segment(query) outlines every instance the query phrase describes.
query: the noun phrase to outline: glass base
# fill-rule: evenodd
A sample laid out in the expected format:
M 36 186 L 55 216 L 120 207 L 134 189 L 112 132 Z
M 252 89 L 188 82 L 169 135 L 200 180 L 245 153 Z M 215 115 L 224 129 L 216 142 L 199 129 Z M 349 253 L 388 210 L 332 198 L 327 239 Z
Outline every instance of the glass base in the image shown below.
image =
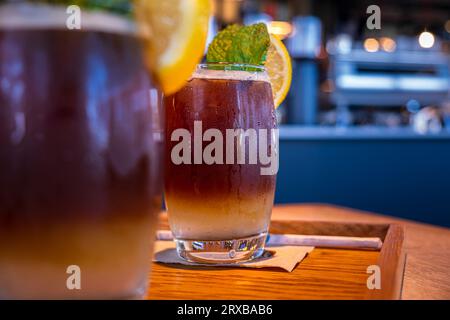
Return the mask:
M 190 262 L 205 264 L 233 264 L 252 260 L 261 256 L 264 251 L 264 247 L 267 235 L 267 232 L 244 238 L 228 240 L 192 240 L 176 239 L 177 249 L 178 254 L 181 258 Z

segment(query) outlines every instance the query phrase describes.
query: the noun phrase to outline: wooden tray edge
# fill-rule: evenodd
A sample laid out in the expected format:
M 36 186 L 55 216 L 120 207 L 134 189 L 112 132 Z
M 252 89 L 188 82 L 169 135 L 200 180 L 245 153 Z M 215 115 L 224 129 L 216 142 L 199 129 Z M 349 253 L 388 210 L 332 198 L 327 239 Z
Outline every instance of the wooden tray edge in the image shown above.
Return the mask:
M 377 300 L 400 299 L 402 290 L 403 278 L 406 260 L 406 255 L 403 249 L 404 231 L 402 227 L 396 224 L 391 224 L 388 230 L 376 264 L 380 267 L 381 275 L 381 289 L 375 289 L 371 290 L 367 289 L 366 299 Z

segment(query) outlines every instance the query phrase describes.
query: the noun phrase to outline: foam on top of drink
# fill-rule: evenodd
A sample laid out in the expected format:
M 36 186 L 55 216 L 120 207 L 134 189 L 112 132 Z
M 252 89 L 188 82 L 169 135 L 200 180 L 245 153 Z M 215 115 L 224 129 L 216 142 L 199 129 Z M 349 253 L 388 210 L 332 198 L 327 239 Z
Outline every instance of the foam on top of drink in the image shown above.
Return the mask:
M 250 71 L 228 70 L 215 70 L 207 69 L 199 67 L 193 74 L 191 78 L 202 79 L 228 80 L 247 81 L 259 81 L 270 82 L 268 76 L 266 72 L 256 71 Z
M 73 31 L 77 30 L 69 30 L 67 23 L 73 11 L 68 10 L 69 6 L 24 3 L 9 3 L 11 4 L 0 5 L 0 30 L 49 29 L 55 29 Z M 80 31 L 99 31 L 111 33 L 130 34 L 137 34 L 136 24 L 131 20 L 123 17 L 119 15 L 102 11 L 89 11 L 81 8 Z

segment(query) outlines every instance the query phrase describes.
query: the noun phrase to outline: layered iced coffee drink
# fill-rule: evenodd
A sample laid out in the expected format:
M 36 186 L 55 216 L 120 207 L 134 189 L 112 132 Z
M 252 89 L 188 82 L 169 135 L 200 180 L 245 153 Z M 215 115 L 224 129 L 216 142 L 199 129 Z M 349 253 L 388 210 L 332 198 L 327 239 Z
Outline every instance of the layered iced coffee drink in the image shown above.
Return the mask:
M 256 257 L 262 253 L 269 224 L 274 197 L 276 169 L 271 171 L 277 164 L 268 162 L 277 160 L 274 132 L 276 121 L 271 86 L 263 67 L 219 64 L 200 65 L 184 88 L 175 94 L 165 98 L 166 122 L 166 162 L 165 195 L 171 229 L 177 241 L 179 254 L 189 260 L 208 263 L 226 263 L 246 260 Z
M 132 298 L 145 294 L 157 213 L 160 209 L 162 140 L 160 96 L 143 64 L 140 40 L 131 20 L 102 12 L 83 12 L 82 30 L 67 30 L 66 25 L 67 16 L 65 7 L 22 4 L 0 5 L 0 298 Z

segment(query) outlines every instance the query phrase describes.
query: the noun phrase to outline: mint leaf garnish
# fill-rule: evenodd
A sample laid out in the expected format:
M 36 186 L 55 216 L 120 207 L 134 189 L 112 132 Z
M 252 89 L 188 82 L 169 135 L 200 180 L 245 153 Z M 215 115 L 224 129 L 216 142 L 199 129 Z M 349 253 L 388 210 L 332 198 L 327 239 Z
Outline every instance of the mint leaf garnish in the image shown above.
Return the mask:
M 232 25 L 219 32 L 209 46 L 207 56 L 207 62 L 212 63 L 222 62 L 257 65 L 263 65 L 266 59 L 267 52 L 270 45 L 270 37 L 266 25 L 262 23 L 247 26 Z

